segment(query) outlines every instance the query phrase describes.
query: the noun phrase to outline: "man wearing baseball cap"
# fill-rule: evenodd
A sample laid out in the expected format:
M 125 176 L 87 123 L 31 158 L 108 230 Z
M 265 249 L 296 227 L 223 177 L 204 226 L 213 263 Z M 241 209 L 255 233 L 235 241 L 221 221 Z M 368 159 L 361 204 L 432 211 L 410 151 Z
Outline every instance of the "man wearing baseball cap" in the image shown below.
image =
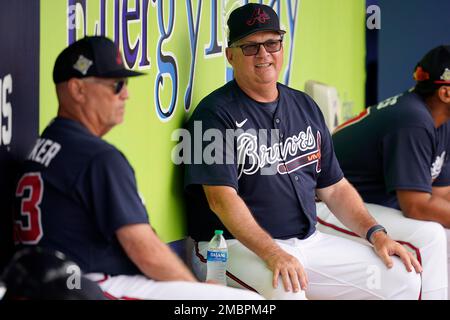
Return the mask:
M 226 52 L 228 60 L 233 67 L 235 79 L 204 98 L 197 107 L 187 125 L 193 135 L 201 127 L 205 133 L 221 131 L 223 137 L 222 148 L 215 148 L 215 159 L 222 154 L 222 161 L 204 159 L 203 163 L 186 164 L 185 189 L 188 199 L 188 217 L 189 233 L 197 243 L 193 258 L 196 273 L 201 277 L 205 275 L 207 249 L 212 230 L 223 229 L 228 244 L 229 258 L 227 268 L 228 284 L 253 290 L 270 299 L 319 299 L 417 299 L 419 295 L 421 265 L 398 243 L 393 241 L 369 214 L 357 193 L 344 178 L 334 154 L 331 138 L 319 108 L 312 99 L 305 94 L 277 82 L 283 62 L 283 34 L 277 15 L 271 7 L 253 2 L 233 10 L 228 20 L 229 40 Z M 345 239 L 324 234 L 315 229 L 316 220 L 315 197 L 316 192 L 343 222 L 359 235 L 372 243 L 374 248 Z M 375 267 L 379 276 L 377 285 L 369 284 L 367 271 Z M 202 150 L 204 155 L 211 151 L 207 140 L 203 146 L 193 146 L 192 154 Z
M 142 75 L 124 67 L 121 53 L 112 41 L 101 36 L 83 38 L 63 50 L 56 60 L 53 73 L 59 105 L 58 115 L 45 129 L 25 163 L 16 191 L 15 230 L 17 241 L 23 245 L 37 245 L 62 252 L 79 266 L 87 278 L 98 283 L 106 297 L 112 299 L 263 299 L 253 292 L 200 283 L 170 248 L 158 238 L 149 223 L 147 212 L 138 194 L 134 172 L 124 155 L 112 145 L 100 138 L 123 120 L 126 101 L 128 97 L 127 78 Z
M 449 237 L 450 219 L 450 91 L 450 45 L 441 45 L 429 51 L 419 62 L 413 72 L 416 85 L 410 90 L 368 108 L 357 117 L 348 121 L 335 130 L 333 137 L 337 158 L 346 177 L 357 189 L 367 205 L 371 214 L 387 228 L 394 239 L 403 241 L 422 261 L 423 270 L 422 299 L 447 299 L 447 244 L 443 225 Z M 342 229 L 342 225 L 333 218 L 324 204 L 318 204 L 318 216 L 326 225 L 319 227 L 329 231 Z

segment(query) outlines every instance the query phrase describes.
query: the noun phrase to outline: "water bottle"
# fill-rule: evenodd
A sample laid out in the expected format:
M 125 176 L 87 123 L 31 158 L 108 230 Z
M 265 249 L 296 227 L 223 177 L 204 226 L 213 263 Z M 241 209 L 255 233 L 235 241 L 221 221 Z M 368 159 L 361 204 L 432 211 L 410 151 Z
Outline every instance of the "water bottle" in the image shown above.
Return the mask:
M 207 253 L 207 276 L 206 280 L 212 280 L 218 283 L 226 286 L 226 268 L 228 256 L 228 252 L 226 240 L 223 236 L 223 230 L 216 230 L 214 236 L 209 243 Z

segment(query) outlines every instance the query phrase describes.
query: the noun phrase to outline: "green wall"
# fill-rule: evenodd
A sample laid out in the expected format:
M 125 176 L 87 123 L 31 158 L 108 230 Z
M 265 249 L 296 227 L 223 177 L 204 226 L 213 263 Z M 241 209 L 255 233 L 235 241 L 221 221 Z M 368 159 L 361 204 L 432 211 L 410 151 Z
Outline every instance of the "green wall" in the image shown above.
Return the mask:
M 226 82 L 226 60 L 224 54 L 225 41 L 222 15 L 224 11 L 240 1 L 226 0 L 187 1 L 174 0 L 174 18 L 173 33 L 162 43 L 162 55 L 174 57 L 178 77 L 178 91 L 172 94 L 174 84 L 170 76 L 164 75 L 164 85 L 159 87 L 162 109 L 167 109 L 174 97 L 177 101 L 172 116 L 166 119 L 159 118 L 155 102 L 155 88 L 159 69 L 158 62 L 160 33 L 158 11 L 163 3 L 164 11 L 163 18 L 166 31 L 170 20 L 169 0 L 152 1 L 140 0 L 140 19 L 127 23 L 130 33 L 128 37 L 130 44 L 147 42 L 147 51 L 141 46 L 138 51 L 138 63 L 145 54 L 151 64 L 144 66 L 134 65 L 132 69 L 147 72 L 146 76 L 132 79 L 129 84 L 130 99 L 127 104 L 125 123 L 112 130 L 105 138 L 125 153 L 136 172 L 139 190 L 145 200 L 153 226 L 165 241 L 177 240 L 185 236 L 185 220 L 181 200 L 182 184 L 181 168 L 174 166 L 171 160 L 171 150 L 177 143 L 171 139 L 172 132 L 181 126 L 199 101 L 210 92 Z M 285 44 L 285 66 L 291 60 L 291 74 L 289 86 L 303 90 L 305 81 L 311 78 L 337 87 L 345 106 L 352 108 L 351 113 L 357 113 L 364 105 L 365 61 L 365 0 L 307 0 L 299 1 L 279 0 L 281 23 L 288 32 Z M 101 0 L 86 0 L 86 29 L 83 28 L 83 12 L 69 7 L 70 0 L 41 0 L 40 93 L 40 128 L 41 132 L 56 114 L 57 102 L 51 76 L 54 61 L 59 52 L 68 44 L 68 30 L 78 18 L 77 38 L 82 37 L 85 32 L 90 35 L 94 34 L 101 16 Z M 191 107 L 189 111 L 185 110 L 185 96 L 191 70 L 191 38 L 189 34 L 189 4 L 192 9 L 194 26 L 196 25 L 198 7 L 201 11 L 198 26 L 195 30 L 198 34 Z M 212 14 L 213 1 L 217 6 L 217 38 L 222 44 L 222 51 L 214 55 L 206 55 L 205 50 L 211 42 Z M 115 4 L 123 5 L 123 0 L 106 0 L 106 35 L 114 39 L 115 27 Z M 289 5 L 293 16 L 297 4 L 296 23 L 290 22 Z M 129 0 L 128 11 L 136 9 L 136 1 Z M 284 82 L 286 66 L 280 81 Z M 146 34 L 141 30 L 147 22 Z M 292 38 L 292 25 L 295 31 L 295 38 Z M 147 2 L 148 10 L 142 10 Z M 123 48 L 122 35 L 119 44 Z M 77 18 L 73 15 L 67 14 L 77 12 Z M 293 51 L 288 50 L 293 42 Z M 273 1 L 264 1 L 267 5 Z

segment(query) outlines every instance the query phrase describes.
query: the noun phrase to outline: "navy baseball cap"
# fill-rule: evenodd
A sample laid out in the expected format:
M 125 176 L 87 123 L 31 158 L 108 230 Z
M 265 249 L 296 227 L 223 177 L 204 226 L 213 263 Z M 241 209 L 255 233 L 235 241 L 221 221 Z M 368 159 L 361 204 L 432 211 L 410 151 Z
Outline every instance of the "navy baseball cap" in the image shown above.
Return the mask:
M 286 32 L 280 29 L 280 24 L 278 16 L 274 10 L 269 6 L 256 3 L 249 3 L 234 10 L 230 15 L 227 23 L 229 29 L 228 46 L 237 41 L 251 34 L 262 31 L 274 31 L 284 35 Z
M 143 73 L 126 69 L 123 63 L 122 55 L 120 51 L 116 46 L 113 41 L 103 36 L 87 36 L 75 42 L 62 51 L 56 59 L 53 71 L 53 80 L 55 84 L 61 83 L 73 78 L 97 77 L 104 78 L 123 78 L 143 75 Z
M 436 89 L 442 85 L 450 85 L 450 45 L 442 45 L 433 49 L 426 54 L 417 65 L 414 72 L 414 79 L 417 83 L 416 88 L 423 91 L 431 91 Z

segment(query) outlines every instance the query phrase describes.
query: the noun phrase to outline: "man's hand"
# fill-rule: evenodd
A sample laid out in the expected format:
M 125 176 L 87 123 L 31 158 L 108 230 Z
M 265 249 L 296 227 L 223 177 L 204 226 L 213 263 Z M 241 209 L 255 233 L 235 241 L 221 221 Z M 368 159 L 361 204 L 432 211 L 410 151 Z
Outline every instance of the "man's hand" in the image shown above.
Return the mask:
M 307 285 L 307 279 L 305 271 L 299 261 L 294 257 L 282 250 L 272 237 L 263 229 L 258 224 L 243 200 L 234 188 L 226 186 L 208 186 L 204 185 L 203 187 L 211 210 L 219 217 L 221 221 L 235 238 L 250 250 L 264 260 L 268 267 L 273 273 L 273 287 L 278 288 L 278 278 L 280 274 L 286 291 L 298 292 L 302 289 L 305 290 Z
M 293 292 L 299 292 L 299 290 L 306 290 L 308 281 L 306 273 L 303 267 L 297 258 L 289 254 L 280 248 L 280 249 L 273 253 L 267 256 L 265 260 L 269 269 L 273 272 L 273 287 L 276 288 L 278 287 L 278 279 L 281 274 L 284 287 L 287 293 L 293 290 Z
M 402 245 L 395 241 L 394 241 L 387 235 L 383 232 L 375 232 L 372 237 L 373 246 L 375 251 L 385 264 L 388 268 L 392 268 L 393 262 L 391 256 L 396 255 L 402 260 L 408 272 L 411 272 L 413 267 L 417 273 L 421 273 L 423 270 L 420 264 L 417 260 L 412 253 L 408 252 Z

